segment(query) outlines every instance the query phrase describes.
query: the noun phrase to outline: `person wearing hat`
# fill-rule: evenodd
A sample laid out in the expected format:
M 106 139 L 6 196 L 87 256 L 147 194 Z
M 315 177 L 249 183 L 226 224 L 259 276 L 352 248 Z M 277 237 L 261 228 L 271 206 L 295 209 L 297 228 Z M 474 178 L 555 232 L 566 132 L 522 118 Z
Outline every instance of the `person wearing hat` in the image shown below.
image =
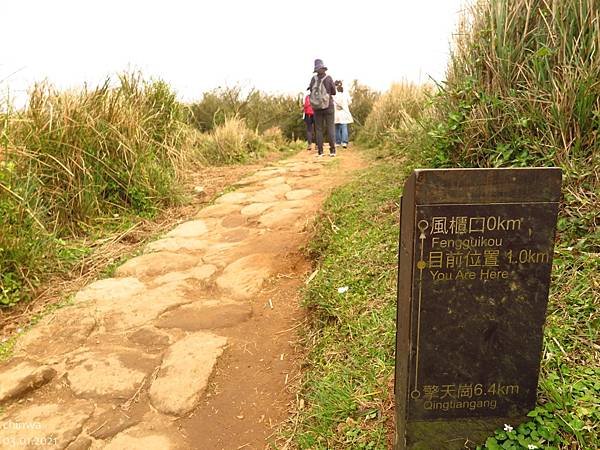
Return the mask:
M 349 109 L 350 99 L 348 93 L 344 91 L 342 80 L 336 80 L 335 84 L 337 92 L 334 102 L 335 102 L 335 125 L 336 145 L 340 145 L 345 149 L 348 145 L 349 137 L 348 128 L 348 124 L 353 123 L 353 119 Z
M 311 79 L 309 86 L 310 95 L 309 97 L 314 113 L 315 128 L 316 130 L 317 156 L 323 156 L 324 138 L 324 132 L 326 134 L 329 145 L 329 156 L 336 156 L 335 141 L 334 103 L 333 96 L 336 95 L 336 89 L 332 77 L 326 74 L 327 68 L 321 59 L 315 59 L 314 64 L 314 75 Z M 328 102 L 320 102 L 328 97 Z

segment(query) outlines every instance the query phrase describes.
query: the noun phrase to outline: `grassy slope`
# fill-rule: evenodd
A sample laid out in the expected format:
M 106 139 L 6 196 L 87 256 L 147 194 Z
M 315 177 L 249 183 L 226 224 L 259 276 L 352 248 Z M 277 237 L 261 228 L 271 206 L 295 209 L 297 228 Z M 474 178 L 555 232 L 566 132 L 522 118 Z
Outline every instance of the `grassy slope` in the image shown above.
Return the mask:
M 391 403 L 394 357 L 396 263 L 398 226 L 398 206 L 402 177 L 397 165 L 380 165 L 361 173 L 355 181 L 336 191 L 325 204 L 325 216 L 320 222 L 311 250 L 323 256 L 319 263 L 319 272 L 311 282 L 306 294 L 306 306 L 310 307 L 312 320 L 304 340 L 309 348 L 309 370 L 305 373 L 304 392 L 306 407 L 302 413 L 297 442 L 301 448 L 386 448 Z M 348 286 L 348 292 L 339 293 L 338 288 Z
M 326 204 L 311 250 L 321 258 L 318 262 L 319 271 L 308 287 L 305 298 L 312 320 L 306 331 L 305 342 L 309 354 L 302 389 L 304 406 L 300 412 L 294 440 L 300 448 L 369 448 L 387 448 L 389 436 L 392 431 L 395 313 L 397 243 L 398 239 L 398 202 L 408 169 L 398 162 L 386 161 L 365 171 L 353 182 L 335 191 Z M 500 430 L 488 440 L 487 448 L 524 448 L 530 443 L 542 448 L 581 449 L 599 448 L 600 380 L 598 336 L 600 286 L 598 257 L 577 253 L 559 244 L 556 251 L 540 382 L 539 407 L 531 413 L 532 421 L 507 434 Z M 348 285 L 348 292 L 341 294 L 336 289 Z

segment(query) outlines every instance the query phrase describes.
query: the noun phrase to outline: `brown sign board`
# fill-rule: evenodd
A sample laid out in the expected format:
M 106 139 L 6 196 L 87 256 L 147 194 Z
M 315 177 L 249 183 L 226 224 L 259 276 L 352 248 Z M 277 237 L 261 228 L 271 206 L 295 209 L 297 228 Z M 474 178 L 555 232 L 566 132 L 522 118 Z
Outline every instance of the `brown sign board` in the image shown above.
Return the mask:
M 414 171 L 405 184 L 401 205 L 396 348 L 396 449 L 456 449 L 482 442 L 497 428 L 506 423 L 514 425 L 526 420 L 527 413 L 535 407 L 541 354 L 561 184 L 561 171 L 557 168 L 519 168 L 515 169 L 427 169 Z

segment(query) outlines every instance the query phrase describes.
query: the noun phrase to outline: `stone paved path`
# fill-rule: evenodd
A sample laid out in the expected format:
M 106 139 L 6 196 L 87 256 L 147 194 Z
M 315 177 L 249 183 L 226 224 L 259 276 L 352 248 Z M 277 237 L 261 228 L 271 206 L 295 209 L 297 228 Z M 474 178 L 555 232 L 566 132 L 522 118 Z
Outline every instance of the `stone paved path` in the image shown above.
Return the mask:
M 307 152 L 265 168 L 237 183 L 235 188 L 198 213 L 197 217 L 176 227 L 116 270 L 114 277 L 92 283 L 75 295 L 75 304 L 49 315 L 19 340 L 14 357 L 0 367 L 0 448 L 91 449 L 172 449 L 261 448 L 275 425 L 285 417 L 286 404 L 292 395 L 284 389 L 293 370 L 293 325 L 302 315 L 297 305 L 298 288 L 309 267 L 298 249 L 307 240 L 309 227 L 329 189 L 362 164 L 356 154 L 346 151 L 338 160 L 318 159 Z

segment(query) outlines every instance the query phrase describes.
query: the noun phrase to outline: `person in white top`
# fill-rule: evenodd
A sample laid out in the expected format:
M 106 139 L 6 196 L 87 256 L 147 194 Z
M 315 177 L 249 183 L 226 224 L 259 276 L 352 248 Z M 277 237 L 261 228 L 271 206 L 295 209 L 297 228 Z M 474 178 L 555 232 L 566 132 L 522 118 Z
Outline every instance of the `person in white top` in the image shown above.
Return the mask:
M 351 102 L 349 94 L 344 91 L 342 80 L 336 80 L 335 83 L 337 93 L 334 99 L 335 109 L 335 119 L 336 145 L 340 145 L 344 148 L 347 148 L 349 139 L 348 124 L 353 123 L 353 119 L 349 109 L 350 102 Z

